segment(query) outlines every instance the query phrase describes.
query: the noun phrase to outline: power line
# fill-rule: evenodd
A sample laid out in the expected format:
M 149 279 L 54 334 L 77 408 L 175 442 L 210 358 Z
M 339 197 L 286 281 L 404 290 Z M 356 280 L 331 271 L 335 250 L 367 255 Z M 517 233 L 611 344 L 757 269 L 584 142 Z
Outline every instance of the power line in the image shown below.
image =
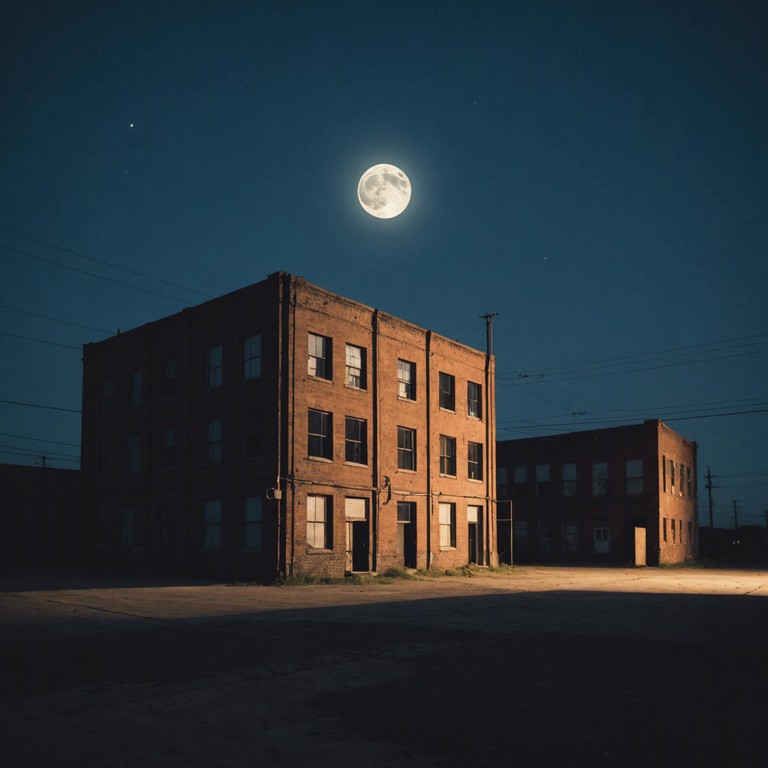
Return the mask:
M 80 444 L 76 444 L 67 442 L 54 441 L 50 440 L 25 436 L 9 433 L 0 433 L 0 436 L 20 439 L 57 445 L 80 448 Z
M 5 305 L 0 304 L 0 309 L 3 309 L 19 313 L 52 321 L 57 323 L 61 323 L 85 329 L 107 334 L 113 334 L 114 331 L 104 329 L 90 326 L 62 319 L 23 310 Z
M 0 399 L 0 403 L 10 404 L 27 407 L 32 407 L 44 409 L 61 411 L 75 413 L 82 413 L 81 409 L 72 409 L 60 407 L 25 402 L 12 400 Z
M 106 277 L 40 256 L 4 245 L 0 245 L 0 248 L 16 253 L 50 264 L 82 274 L 148 294 L 168 299 L 189 306 L 193 305 L 188 301 L 184 300 L 155 291 L 135 286 L 121 281 Z
M 126 268 L 108 261 L 96 258 L 68 248 L 39 239 L 0 226 L 0 230 L 19 237 L 74 255 L 87 260 L 113 268 L 124 272 L 130 274 L 153 280 L 159 283 L 193 293 L 197 294 L 206 298 L 215 298 L 206 293 L 193 289 L 134 270 Z
M 42 339 L 20 335 L 2 331 L 0 331 L 0 335 L 44 344 L 64 348 L 82 351 L 82 347 L 53 342 Z

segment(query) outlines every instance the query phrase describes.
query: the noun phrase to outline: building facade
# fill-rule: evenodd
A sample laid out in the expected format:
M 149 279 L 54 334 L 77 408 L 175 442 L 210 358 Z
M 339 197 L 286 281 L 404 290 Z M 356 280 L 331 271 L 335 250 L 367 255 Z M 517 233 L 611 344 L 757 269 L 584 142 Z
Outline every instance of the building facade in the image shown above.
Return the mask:
M 491 356 L 322 289 L 290 274 L 276 273 L 259 283 L 84 348 L 83 437 L 82 465 L 92 517 L 95 546 L 107 562 L 148 564 L 171 572 L 195 572 L 242 579 L 268 579 L 278 574 L 338 577 L 351 572 L 383 571 L 391 567 L 450 568 L 470 562 L 489 564 L 496 562 L 494 360 Z
M 641 424 L 519 440 L 500 441 L 497 446 L 498 552 L 503 562 L 534 562 L 560 560 L 584 560 L 656 565 L 680 563 L 698 556 L 696 444 L 684 438 L 656 419 Z

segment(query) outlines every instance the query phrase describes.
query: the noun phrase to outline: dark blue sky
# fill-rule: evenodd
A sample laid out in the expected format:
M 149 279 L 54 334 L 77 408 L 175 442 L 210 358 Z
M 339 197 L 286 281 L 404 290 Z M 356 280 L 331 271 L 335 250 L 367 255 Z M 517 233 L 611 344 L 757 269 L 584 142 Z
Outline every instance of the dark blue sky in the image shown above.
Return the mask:
M 482 313 L 495 311 L 499 436 L 514 438 L 660 418 L 699 446 L 701 520 L 707 507 L 702 477 L 708 464 L 717 478 L 717 523 L 732 523 L 732 498 L 740 501 L 740 523 L 762 523 L 768 504 L 768 267 L 768 9 L 763 2 L 416 2 L 52 2 L 5 0 L 0 8 L 0 346 L 4 363 L 0 399 L 73 409 L 80 408 L 81 358 L 75 347 L 286 270 L 342 294 L 480 348 L 485 346 Z M 76 413 L 0 402 L 0 461 L 32 463 L 34 453 L 63 454 L 53 465 L 72 467 L 80 432 Z M 364 213 L 355 198 L 359 174 L 378 161 L 398 164 L 414 184 L 411 205 L 399 218 L 378 221 Z

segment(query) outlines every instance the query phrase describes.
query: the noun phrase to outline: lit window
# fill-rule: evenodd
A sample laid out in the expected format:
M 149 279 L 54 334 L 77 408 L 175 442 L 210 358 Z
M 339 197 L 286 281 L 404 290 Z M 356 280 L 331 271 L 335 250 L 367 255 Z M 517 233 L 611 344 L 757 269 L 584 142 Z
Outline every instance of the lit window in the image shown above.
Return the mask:
M 217 418 L 209 420 L 206 425 L 205 442 L 205 459 L 206 463 L 213 464 L 221 463 L 222 457 L 222 420 Z
M 256 551 L 262 551 L 263 535 L 263 523 L 262 500 L 261 496 L 249 496 L 244 498 L 243 521 L 243 548 L 247 550 Z
M 309 547 L 320 549 L 332 549 L 332 538 L 330 498 L 325 496 L 315 495 L 308 495 L 307 500 L 307 543 Z
M 441 408 L 452 411 L 455 411 L 455 376 L 441 372 L 439 374 L 439 403 Z
M 456 476 L 456 438 L 443 435 L 440 435 L 440 475 Z
M 467 386 L 468 400 L 468 415 L 471 417 L 482 418 L 482 406 L 481 402 L 482 394 L 482 385 L 469 381 Z
M 261 364 L 262 342 L 261 334 L 254 334 L 244 338 L 243 343 L 243 378 L 247 380 L 259 378 L 261 375 Z
M 366 420 L 350 417 L 346 417 L 345 422 L 345 461 L 358 464 L 367 464 L 367 424 Z
M 311 333 L 308 333 L 308 374 L 315 377 L 330 380 L 332 379 L 331 350 L 331 339 L 327 337 Z
M 332 447 L 332 414 L 327 412 L 311 409 L 308 410 L 308 455 L 312 457 L 321 458 L 332 460 L 333 456 Z
M 220 499 L 206 501 L 204 505 L 203 530 L 203 548 L 209 550 L 219 550 L 221 547 L 222 535 L 222 524 L 221 503 Z
M 207 363 L 207 387 L 212 388 L 221 386 L 223 381 L 222 369 L 223 359 L 223 350 L 222 346 L 215 346 L 208 350 Z
M 348 344 L 346 346 L 346 382 L 347 386 L 358 389 L 366 390 L 366 349 Z
M 402 360 L 398 360 L 398 397 L 409 400 L 416 400 L 416 367 L 415 363 Z
M 441 549 L 446 549 L 455 548 L 456 544 L 456 516 L 454 503 L 445 503 L 441 502 L 439 505 L 440 546 Z
M 408 470 L 416 470 L 416 430 L 403 427 L 398 427 L 398 468 Z
M 483 445 L 480 443 L 468 442 L 468 479 L 483 480 Z

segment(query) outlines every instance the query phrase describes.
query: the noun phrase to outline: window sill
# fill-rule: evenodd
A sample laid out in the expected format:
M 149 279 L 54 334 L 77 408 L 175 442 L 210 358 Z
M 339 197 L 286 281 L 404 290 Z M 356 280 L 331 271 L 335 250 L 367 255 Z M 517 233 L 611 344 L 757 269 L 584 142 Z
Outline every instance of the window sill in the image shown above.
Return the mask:
M 368 468 L 368 464 L 366 463 L 361 463 L 349 461 L 347 461 L 346 460 L 342 463 L 346 466 L 356 467 L 361 468 Z
M 345 388 L 346 389 L 363 393 L 367 393 L 368 392 L 367 387 L 359 387 L 352 385 L 348 384 L 344 384 Z M 314 378 L 316 377 L 311 377 Z
M 326 548 L 315 548 L 307 545 L 306 553 L 309 555 L 315 555 L 332 554 L 334 550 Z
M 473 483 L 482 484 L 485 482 L 482 478 L 468 478 L 468 481 Z
M 325 457 L 311 456 L 307 456 L 307 461 L 311 461 L 316 462 L 330 464 L 334 461 Z
M 439 409 L 442 412 L 450 413 L 455 415 L 456 413 L 455 407 L 454 409 L 443 407 L 445 406 L 440 406 Z
M 332 378 L 327 378 L 314 375 L 308 373 L 307 378 L 312 381 L 322 382 L 323 383 L 330 384 L 334 383 Z
M 409 398 L 398 395 L 397 399 L 402 402 L 416 403 L 418 399 L 414 398 Z
M 413 469 L 402 468 L 398 467 L 396 471 L 399 473 L 404 473 L 413 475 L 417 474 L 417 470 Z
M 439 477 L 444 478 L 456 479 L 457 476 L 454 474 L 449 474 L 439 473 Z

